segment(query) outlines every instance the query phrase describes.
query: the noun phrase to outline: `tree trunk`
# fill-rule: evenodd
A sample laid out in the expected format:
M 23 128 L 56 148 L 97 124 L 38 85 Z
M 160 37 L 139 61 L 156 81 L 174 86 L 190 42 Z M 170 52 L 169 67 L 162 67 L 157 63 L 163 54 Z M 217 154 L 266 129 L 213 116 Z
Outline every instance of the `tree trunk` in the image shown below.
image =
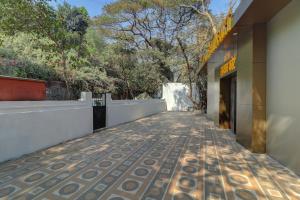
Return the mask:
M 192 71 L 192 68 L 190 64 L 190 62 L 183 43 L 179 37 L 177 37 L 177 40 L 179 44 L 179 46 L 183 55 L 185 59 L 186 64 L 188 73 L 189 85 L 189 94 L 188 96 L 191 101 L 192 101 L 194 108 L 199 108 L 199 103 L 194 100 L 193 97 L 193 86 L 192 73 L 191 75 Z
M 79 59 L 82 55 L 80 54 L 82 54 L 83 44 L 82 44 L 84 39 L 84 35 L 81 35 L 80 33 L 80 42 L 77 54 L 77 55 Z
M 62 61 L 63 73 L 64 79 L 66 86 L 67 92 L 66 96 L 67 94 L 67 99 L 70 99 L 71 97 L 70 88 L 70 84 L 68 79 L 67 68 L 67 59 L 64 51 L 63 50 L 61 54 L 62 56 Z
M 134 97 L 132 89 L 131 90 L 130 85 L 127 79 L 126 81 L 127 87 L 130 95 L 132 100 L 133 98 L 134 100 Z

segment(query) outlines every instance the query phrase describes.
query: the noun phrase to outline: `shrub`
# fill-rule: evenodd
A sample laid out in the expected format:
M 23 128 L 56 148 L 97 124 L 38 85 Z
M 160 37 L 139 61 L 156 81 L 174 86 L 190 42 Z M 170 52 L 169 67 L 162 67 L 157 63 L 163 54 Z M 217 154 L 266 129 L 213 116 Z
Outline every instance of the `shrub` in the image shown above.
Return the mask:
M 22 58 L 18 58 L 14 52 L 15 51 L 13 51 L 9 49 L 0 48 L 0 75 L 18 77 L 34 79 L 38 79 L 47 81 L 52 80 L 61 80 L 59 75 L 57 74 L 55 70 L 47 66 L 42 65 L 34 63 L 28 60 Z

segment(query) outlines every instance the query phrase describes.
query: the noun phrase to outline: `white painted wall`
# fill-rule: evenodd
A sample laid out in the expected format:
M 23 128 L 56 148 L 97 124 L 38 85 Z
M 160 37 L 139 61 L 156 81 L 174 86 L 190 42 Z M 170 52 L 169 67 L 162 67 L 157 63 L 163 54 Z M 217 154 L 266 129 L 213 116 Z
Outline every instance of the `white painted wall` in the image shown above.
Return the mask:
M 124 123 L 132 121 L 148 116 L 166 111 L 166 104 L 164 100 L 157 99 L 145 100 L 111 100 L 111 96 L 107 93 L 106 115 L 106 126 L 109 127 L 115 126 Z
M 93 132 L 93 113 L 90 101 L 83 100 L 85 101 L 46 101 L 26 102 L 22 101 L 18 102 L 0 102 L 0 162 L 10 159 L 16 158 L 29 153 L 55 145 L 68 140 L 84 136 Z
M 189 91 L 189 86 L 186 85 L 181 83 L 168 83 L 164 85 L 163 86 L 163 94 L 162 98 L 166 101 L 168 111 L 188 111 L 190 107 L 191 108 L 193 107 L 193 103 L 191 101 L 188 97 Z M 195 84 L 193 84 L 193 96 L 195 100 L 199 100 L 199 96 L 197 92 Z
M 219 112 L 220 92 L 220 80 L 218 67 L 219 69 L 220 65 L 224 63 L 224 59 L 225 53 L 224 49 L 220 49 L 214 53 L 209 61 L 207 65 L 207 117 L 212 120 L 214 121 L 215 125 L 219 126 Z
M 216 125 L 219 125 L 219 107 L 220 89 L 220 84 L 219 80 L 216 76 L 216 69 L 215 71 L 216 64 L 214 63 L 208 63 L 208 67 L 207 84 L 207 114 L 208 118 L 214 121 Z
M 300 44 L 300 9 L 300 0 L 293 0 L 271 20 L 268 24 L 267 69 L 267 118 L 268 122 L 267 133 L 267 152 L 281 162 L 288 166 L 300 175 L 300 158 L 299 154 L 300 150 L 300 94 L 299 90 L 300 82 L 299 76 L 300 72 L 300 58 L 299 54 Z

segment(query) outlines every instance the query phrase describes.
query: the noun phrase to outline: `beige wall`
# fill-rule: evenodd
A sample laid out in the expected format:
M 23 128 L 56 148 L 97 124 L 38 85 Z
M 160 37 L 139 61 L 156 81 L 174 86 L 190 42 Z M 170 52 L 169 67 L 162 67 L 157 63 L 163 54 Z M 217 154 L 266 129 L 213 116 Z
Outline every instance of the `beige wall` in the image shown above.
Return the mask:
M 300 150 L 300 70 L 300 0 L 294 0 L 282 10 L 272 19 L 268 25 L 267 68 L 267 118 L 268 122 L 267 135 L 267 152 L 278 160 L 297 172 L 300 173 L 300 158 L 299 154 Z
M 219 111 L 220 91 L 220 80 L 218 67 L 222 64 L 224 63 L 224 52 L 223 50 L 219 50 L 214 54 L 209 62 L 208 61 L 207 68 L 207 79 L 208 83 L 207 94 L 207 115 L 210 119 L 214 121 L 216 125 L 219 125 Z
M 237 141 L 241 143 L 244 147 L 250 148 L 252 139 L 252 94 L 251 96 L 252 90 L 252 75 L 253 41 L 253 37 L 252 30 L 248 28 L 243 29 L 245 30 L 240 30 L 238 37 L 238 47 L 237 64 L 236 62 L 237 70 L 237 131 L 236 129 L 237 135 Z
M 266 24 L 256 24 L 252 26 L 239 28 L 238 43 L 237 72 L 237 141 L 254 152 L 259 153 L 266 153 L 266 88 L 266 33 Z
M 219 100 L 220 88 L 219 81 L 215 76 L 215 68 L 213 63 L 209 63 L 208 66 L 208 77 L 207 82 L 208 80 L 207 97 L 207 116 L 214 121 L 217 126 L 219 123 Z
M 251 148 L 253 152 L 260 153 L 266 153 L 266 57 L 267 51 L 266 53 L 267 45 L 267 28 L 265 23 L 260 24 L 255 24 L 253 27 L 253 67 L 252 74 L 253 78 L 252 83 L 252 116 L 253 114 L 252 121 L 252 141 Z
M 265 153 L 266 149 L 266 132 L 265 128 L 266 120 L 266 102 L 265 97 L 266 91 L 265 87 L 266 83 L 266 24 L 255 24 L 254 26 L 242 27 L 244 28 L 239 27 L 238 35 L 233 37 L 237 37 L 237 61 L 236 65 L 237 69 L 237 125 L 236 129 L 237 137 L 237 141 L 247 148 L 258 153 Z M 226 52 L 230 51 L 233 47 L 226 49 L 224 44 L 223 49 L 217 51 L 208 64 L 208 114 L 209 118 L 213 119 L 218 126 L 219 122 L 220 82 L 219 72 L 219 68 L 224 62 L 224 56 Z M 236 38 L 232 38 L 232 42 Z

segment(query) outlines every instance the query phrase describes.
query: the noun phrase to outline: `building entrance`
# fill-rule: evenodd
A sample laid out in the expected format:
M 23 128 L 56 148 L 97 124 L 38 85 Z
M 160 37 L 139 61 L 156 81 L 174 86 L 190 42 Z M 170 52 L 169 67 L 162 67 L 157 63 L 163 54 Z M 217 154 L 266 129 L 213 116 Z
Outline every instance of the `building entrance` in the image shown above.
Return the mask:
M 232 132 L 236 133 L 236 100 L 237 94 L 236 96 L 237 86 L 237 77 L 236 73 L 233 73 L 233 74 L 223 78 L 220 81 L 220 98 L 219 119 L 220 127 L 226 129 L 230 129 L 233 131 Z

